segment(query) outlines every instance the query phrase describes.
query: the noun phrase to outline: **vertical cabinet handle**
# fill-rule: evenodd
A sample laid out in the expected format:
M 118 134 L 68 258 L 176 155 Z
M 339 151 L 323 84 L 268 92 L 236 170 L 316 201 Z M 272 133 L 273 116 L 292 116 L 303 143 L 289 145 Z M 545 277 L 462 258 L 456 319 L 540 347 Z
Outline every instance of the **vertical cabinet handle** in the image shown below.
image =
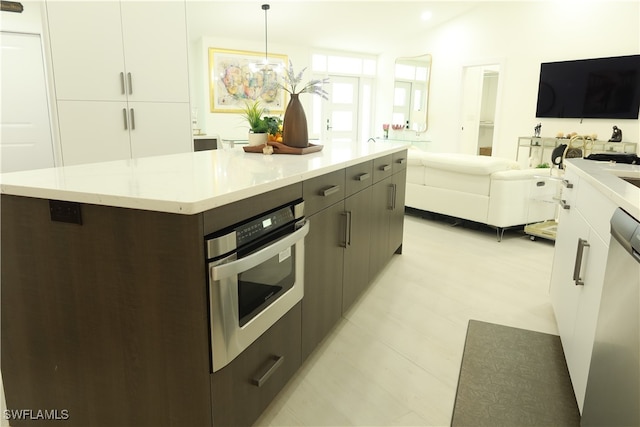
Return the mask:
M 125 83 L 124 72 L 120 72 L 121 91 L 121 93 L 123 96 L 126 92 L 125 87 Z
M 395 205 L 396 185 L 391 183 L 388 187 L 388 200 L 387 209 L 389 210 L 393 210 L 395 209 Z
M 580 278 L 580 273 L 582 265 L 582 261 L 585 247 L 589 247 L 590 245 L 586 240 L 579 238 L 578 241 L 577 250 L 574 268 L 573 279 L 576 286 L 583 286 L 584 282 L 582 278 Z
M 352 212 L 350 211 L 345 211 L 341 214 L 345 217 L 344 238 L 341 243 L 340 246 L 346 248 L 350 246 L 351 244 L 351 239 L 352 217 Z
M 132 86 L 132 76 L 130 72 L 128 74 L 127 72 L 127 77 L 129 90 L 129 94 L 131 94 L 133 93 Z
M 259 373 L 257 378 L 252 378 L 250 383 L 258 387 L 262 387 L 273 374 L 282 364 L 284 361 L 284 356 L 274 356 L 276 355 L 270 357 L 268 365 L 261 371 Z
M 131 130 L 135 130 L 135 119 L 134 110 L 132 107 L 130 110 L 131 126 Z
M 128 120 L 126 108 L 123 108 L 123 116 L 124 126 L 124 130 L 128 130 Z

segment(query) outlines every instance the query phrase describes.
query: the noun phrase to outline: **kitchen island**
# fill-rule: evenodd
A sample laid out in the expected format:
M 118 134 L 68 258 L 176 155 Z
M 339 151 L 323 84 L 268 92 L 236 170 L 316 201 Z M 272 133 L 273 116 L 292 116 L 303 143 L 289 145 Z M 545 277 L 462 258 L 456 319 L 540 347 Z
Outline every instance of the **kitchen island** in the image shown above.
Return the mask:
M 406 149 L 403 143 L 328 143 L 321 152 L 301 156 L 249 154 L 239 149 L 207 151 L 5 174 L 1 177 L 2 329 L 2 372 L 8 409 L 13 411 L 11 425 L 29 425 L 41 410 L 40 426 L 64 417 L 66 425 L 93 426 L 198 426 L 251 424 L 389 259 L 401 251 Z M 311 228 L 305 242 L 304 298 L 230 364 L 214 373 L 211 366 L 210 310 L 204 237 L 237 222 L 302 198 Z M 288 354 L 276 373 L 261 387 L 252 386 L 248 377 L 255 374 L 276 349 Z M 350 218 L 349 241 L 344 241 L 345 218 Z

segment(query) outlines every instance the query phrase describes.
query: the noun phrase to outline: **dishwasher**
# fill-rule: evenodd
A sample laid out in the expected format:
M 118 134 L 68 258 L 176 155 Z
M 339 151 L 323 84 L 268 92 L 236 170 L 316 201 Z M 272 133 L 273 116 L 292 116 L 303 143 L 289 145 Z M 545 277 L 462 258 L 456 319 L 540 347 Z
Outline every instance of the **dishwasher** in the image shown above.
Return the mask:
M 581 422 L 582 426 L 640 426 L 640 320 L 639 316 L 640 300 L 640 222 L 618 207 L 611 219 L 611 236 L 601 300 Z

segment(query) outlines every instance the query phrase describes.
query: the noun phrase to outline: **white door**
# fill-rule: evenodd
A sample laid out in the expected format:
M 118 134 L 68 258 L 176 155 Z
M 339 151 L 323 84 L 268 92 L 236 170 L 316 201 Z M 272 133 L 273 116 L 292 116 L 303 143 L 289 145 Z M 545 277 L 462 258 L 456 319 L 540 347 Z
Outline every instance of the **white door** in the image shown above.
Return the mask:
M 358 133 L 359 115 L 358 117 L 359 103 L 359 79 L 355 77 L 331 76 L 328 89 L 329 95 L 329 102 L 324 104 L 323 114 L 324 132 L 323 139 L 337 141 L 357 141 L 359 138 Z
M 161 103 L 129 102 L 129 113 L 133 112 L 133 121 L 130 132 L 131 146 L 131 154 L 133 158 L 170 154 L 192 151 L 192 142 L 189 103 Z
M 476 155 L 478 152 L 478 146 L 480 122 L 480 114 L 483 79 L 483 66 L 473 66 L 464 68 L 463 75 L 463 88 L 461 138 L 460 153 Z
M 94 101 L 58 101 L 59 130 L 62 149 L 62 158 L 64 165 L 69 165 L 125 159 L 131 158 L 130 138 L 129 133 L 130 121 L 126 102 Z
M 120 101 L 126 99 L 123 88 L 125 75 L 120 9 L 120 3 L 113 1 L 48 1 L 47 6 L 50 40 L 57 99 L 74 100 L 103 100 Z M 149 8 L 157 7 L 155 3 L 147 3 Z
M 128 100 L 134 101 L 189 102 L 187 44 L 187 37 L 184 2 L 165 1 L 152 3 L 142 2 L 122 2 L 122 22 L 127 79 L 131 85 L 128 89 Z
M 51 167 L 55 166 L 44 68 L 40 35 L 1 32 L 1 88 L 1 107 L 0 140 L 1 172 L 6 172 Z

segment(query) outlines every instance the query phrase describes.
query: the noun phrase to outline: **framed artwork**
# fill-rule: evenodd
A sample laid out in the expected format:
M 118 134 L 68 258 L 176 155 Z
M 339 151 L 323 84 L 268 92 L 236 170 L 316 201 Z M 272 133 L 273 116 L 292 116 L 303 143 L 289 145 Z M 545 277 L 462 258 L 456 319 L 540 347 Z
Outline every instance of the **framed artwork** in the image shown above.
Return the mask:
M 242 112 L 245 106 L 245 102 L 260 101 L 263 107 L 268 109 L 270 114 L 284 113 L 287 92 L 278 87 L 276 83 L 281 80 L 285 69 L 288 65 L 288 59 L 286 55 L 274 54 L 268 54 L 268 65 L 264 65 L 265 53 L 209 48 L 209 71 L 210 105 L 211 112 L 234 113 Z

